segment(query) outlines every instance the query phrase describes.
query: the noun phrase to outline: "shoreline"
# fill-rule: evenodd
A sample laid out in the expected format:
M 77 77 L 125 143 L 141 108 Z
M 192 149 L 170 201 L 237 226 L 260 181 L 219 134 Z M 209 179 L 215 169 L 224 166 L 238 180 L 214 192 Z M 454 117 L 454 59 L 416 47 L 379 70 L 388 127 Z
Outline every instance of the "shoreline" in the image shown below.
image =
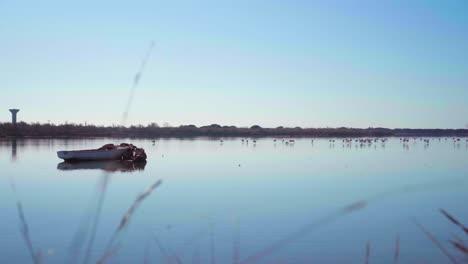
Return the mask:
M 344 127 L 336 128 L 302 128 L 298 127 L 292 128 L 281 127 L 273 128 L 263 128 L 259 126 L 253 126 L 249 128 L 243 127 L 213 125 L 197 127 L 193 125 L 174 127 L 140 126 L 122 127 L 108 127 L 102 126 L 69 124 L 63 125 L 39 124 L 31 124 L 22 122 L 14 126 L 10 123 L 0 123 L 0 138 L 6 139 L 11 138 L 127 138 L 144 139 L 167 138 L 197 138 L 201 137 L 216 138 L 226 137 L 233 138 L 287 138 L 291 137 L 300 138 L 352 138 L 375 137 L 468 137 L 468 129 L 418 129 L 398 128 L 394 129 L 386 128 L 348 128 Z

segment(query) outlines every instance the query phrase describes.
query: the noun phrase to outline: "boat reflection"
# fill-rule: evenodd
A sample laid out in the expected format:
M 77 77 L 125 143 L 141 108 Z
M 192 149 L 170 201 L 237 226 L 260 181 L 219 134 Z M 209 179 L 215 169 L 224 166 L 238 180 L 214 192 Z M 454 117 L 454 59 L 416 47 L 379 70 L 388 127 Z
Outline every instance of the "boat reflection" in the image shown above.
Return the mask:
M 57 169 L 65 171 L 76 170 L 103 170 L 109 172 L 126 172 L 144 170 L 147 161 L 143 162 L 137 162 L 121 160 L 113 160 L 111 161 L 100 161 L 66 162 L 62 162 L 57 165 Z

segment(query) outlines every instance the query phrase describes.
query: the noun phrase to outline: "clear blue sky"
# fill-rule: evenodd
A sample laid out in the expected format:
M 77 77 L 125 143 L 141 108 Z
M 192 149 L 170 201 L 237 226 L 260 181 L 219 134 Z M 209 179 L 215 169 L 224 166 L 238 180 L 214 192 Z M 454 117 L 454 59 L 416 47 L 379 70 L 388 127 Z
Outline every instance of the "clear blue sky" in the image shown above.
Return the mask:
M 168 1 L 140 0 L 126 1 L 0 0 L 0 90 L 1 102 L 0 121 L 7 121 L 11 118 L 7 109 L 13 107 L 21 108 L 18 119 L 29 122 L 83 122 L 102 124 L 120 124 L 132 81 L 151 40 L 157 43 L 136 92 L 128 123 L 135 124 L 159 123 L 204 125 L 213 123 L 246 126 L 257 124 L 268 127 L 278 126 L 329 127 L 343 126 L 362 127 L 370 126 L 428 128 L 432 127 L 463 128 L 468 125 L 468 1 L 372 1 L 253 1 Z

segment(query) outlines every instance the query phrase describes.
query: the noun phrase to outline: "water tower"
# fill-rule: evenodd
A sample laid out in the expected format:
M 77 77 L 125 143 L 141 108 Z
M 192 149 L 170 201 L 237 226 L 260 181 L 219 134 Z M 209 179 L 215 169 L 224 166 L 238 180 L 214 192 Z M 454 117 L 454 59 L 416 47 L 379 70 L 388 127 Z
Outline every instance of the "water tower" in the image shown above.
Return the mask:
M 9 109 L 10 113 L 11 111 L 12 117 L 12 123 L 15 127 L 17 123 L 17 113 L 21 110 L 17 109 Z

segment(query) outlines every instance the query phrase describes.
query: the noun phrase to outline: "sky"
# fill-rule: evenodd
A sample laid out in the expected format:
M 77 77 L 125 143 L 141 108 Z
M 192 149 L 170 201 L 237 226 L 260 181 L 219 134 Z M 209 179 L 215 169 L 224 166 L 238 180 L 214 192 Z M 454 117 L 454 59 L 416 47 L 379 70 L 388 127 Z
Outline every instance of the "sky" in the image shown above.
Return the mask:
M 295 0 L 177 1 L 138 0 L 126 1 L 0 0 L 0 122 L 10 121 L 9 108 L 20 108 L 18 119 L 25 122 L 90 123 L 101 125 L 121 124 L 133 80 L 152 40 L 155 45 L 135 92 L 126 124 L 166 123 L 175 126 L 183 124 L 205 125 L 214 124 L 244 126 L 259 125 L 265 127 L 287 126 L 316 127 L 468 128 L 468 1 L 462 0 L 332 1 Z

